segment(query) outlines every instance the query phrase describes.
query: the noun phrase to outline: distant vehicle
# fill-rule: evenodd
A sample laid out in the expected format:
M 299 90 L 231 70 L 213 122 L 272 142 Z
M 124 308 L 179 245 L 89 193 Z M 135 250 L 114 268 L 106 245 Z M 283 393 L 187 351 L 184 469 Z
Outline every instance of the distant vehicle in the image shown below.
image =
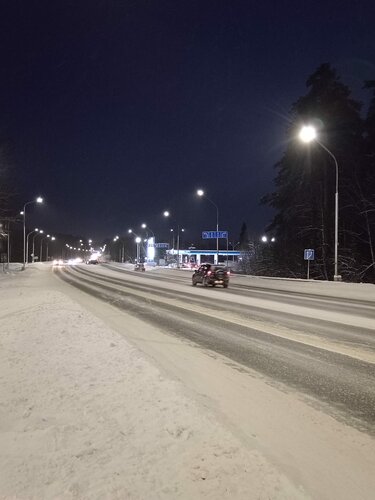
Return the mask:
M 228 268 L 222 265 L 217 265 L 206 263 L 208 264 L 203 264 L 193 273 L 192 278 L 192 285 L 195 286 L 199 283 L 206 287 L 210 285 L 214 287 L 217 285 L 221 285 L 225 288 L 228 288 L 229 282 L 230 272 Z
M 98 264 L 100 261 L 100 255 L 102 255 L 98 252 L 93 252 L 89 257 L 87 261 L 86 260 L 86 264 Z
M 136 265 L 135 263 L 134 270 L 137 271 L 145 271 L 145 267 L 143 263 L 137 263 Z
M 53 265 L 57 265 L 59 266 L 64 265 L 64 261 L 61 259 L 57 260 L 53 260 Z

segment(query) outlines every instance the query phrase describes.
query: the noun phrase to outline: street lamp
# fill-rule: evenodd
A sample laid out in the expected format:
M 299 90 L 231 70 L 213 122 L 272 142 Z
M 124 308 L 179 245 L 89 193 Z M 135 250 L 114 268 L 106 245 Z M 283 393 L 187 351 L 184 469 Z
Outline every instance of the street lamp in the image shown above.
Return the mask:
M 29 258 L 28 260 L 29 244 L 29 236 L 34 233 L 37 233 L 39 231 L 38 228 L 35 228 L 35 229 L 31 231 L 27 234 L 26 241 L 26 263 L 28 263 Z
M 35 261 L 35 237 L 39 234 L 43 234 L 44 232 L 43 230 L 39 229 L 33 237 L 32 242 L 32 263 L 36 262 Z
M 177 236 L 176 240 L 177 250 L 177 267 L 180 268 L 180 227 L 178 223 L 177 225 Z M 164 217 L 168 218 L 171 215 L 169 211 L 164 211 L 163 213 Z M 183 232 L 186 230 L 183 228 L 181 228 L 181 232 Z M 170 229 L 172 230 L 170 231 L 174 233 L 174 229 Z M 173 238 L 173 247 L 174 245 L 174 236 Z
M 140 244 L 142 240 L 139 236 L 139 235 L 135 233 L 132 229 L 128 229 L 128 233 L 131 234 L 133 234 L 136 238 L 135 237 L 135 241 L 137 244 L 137 262 L 139 262 L 140 256 L 140 249 L 139 244 Z
M 333 160 L 335 164 L 336 173 L 335 190 L 335 223 L 334 264 L 334 281 L 341 281 L 341 275 L 338 274 L 338 208 L 339 210 L 338 200 L 339 196 L 338 191 L 338 163 L 336 158 L 332 152 L 323 144 L 317 139 L 317 133 L 315 127 L 310 125 L 302 127 L 299 136 L 300 140 L 306 143 L 315 142 L 325 150 Z
M 140 244 L 142 240 L 138 235 L 135 239 L 135 242 L 137 246 L 137 264 L 139 264 L 140 260 Z
M 47 239 L 46 252 L 46 260 L 48 263 L 48 250 L 49 242 Z M 52 241 L 54 241 L 56 239 L 53 235 L 50 239 Z
M 23 209 L 23 255 L 24 253 L 23 265 L 22 269 L 24 270 L 26 266 L 26 206 L 33 203 L 43 203 L 43 198 L 39 196 L 35 199 L 25 203 Z
M 217 249 L 216 258 L 216 264 L 220 263 L 219 262 L 219 239 L 218 235 L 219 227 L 219 210 L 217 205 L 210 199 L 206 196 L 204 191 L 202 189 L 198 189 L 196 194 L 200 197 L 205 197 L 216 209 L 217 216 L 216 219 L 216 229 L 217 233 L 216 244 L 216 251 Z
M 153 231 L 146 223 L 141 223 L 141 228 L 145 230 L 147 239 L 146 241 L 147 243 L 147 253 L 146 251 L 147 257 L 147 262 L 153 262 L 155 257 L 155 246 L 156 240 L 155 235 Z M 149 232 L 151 232 L 153 238 L 149 238 Z M 150 239 L 152 239 L 152 244 L 150 244 Z
M 124 240 L 117 235 L 116 235 L 113 240 L 115 242 L 120 241 L 122 245 L 121 250 L 121 255 L 120 260 L 123 264 L 124 263 L 125 251 L 125 244 Z
M 42 246 L 43 242 L 46 238 L 50 238 L 50 236 L 48 233 L 46 236 L 41 239 L 40 246 L 40 252 L 39 261 L 42 262 Z
M 151 228 L 149 226 L 148 227 L 146 223 L 142 223 L 141 228 L 144 229 L 145 229 L 151 232 L 154 238 L 155 238 L 155 235 Z

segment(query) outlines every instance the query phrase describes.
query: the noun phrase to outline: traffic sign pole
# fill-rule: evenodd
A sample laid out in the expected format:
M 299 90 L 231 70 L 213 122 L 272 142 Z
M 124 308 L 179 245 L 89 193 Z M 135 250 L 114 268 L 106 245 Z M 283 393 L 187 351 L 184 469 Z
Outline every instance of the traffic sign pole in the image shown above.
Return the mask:
M 314 260 L 315 258 L 315 250 L 313 249 L 305 249 L 304 252 L 304 260 L 307 260 L 307 279 L 309 279 L 310 269 L 309 271 L 310 265 L 310 260 Z

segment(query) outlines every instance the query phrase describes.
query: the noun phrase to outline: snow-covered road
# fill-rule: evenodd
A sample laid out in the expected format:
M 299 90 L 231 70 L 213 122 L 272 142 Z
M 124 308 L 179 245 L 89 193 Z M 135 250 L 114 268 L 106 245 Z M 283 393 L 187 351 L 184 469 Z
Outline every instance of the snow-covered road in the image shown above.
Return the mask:
M 107 298 L 106 285 L 118 294 L 111 305 L 56 280 L 48 266 L 39 265 L 20 273 L 0 278 L 0 319 L 1 323 L 0 378 L 1 403 L 0 424 L 0 498 L 117 498 L 136 499 L 213 498 L 261 499 L 294 498 L 345 499 L 373 497 L 375 455 L 372 435 L 346 422 L 328 408 L 329 404 L 286 384 L 273 382 L 269 374 L 264 375 L 206 345 L 199 344 L 197 337 L 171 332 L 171 327 L 181 327 L 181 315 L 188 313 L 186 320 L 192 333 L 202 315 L 248 329 L 249 317 L 237 308 L 245 309 L 245 297 L 240 294 L 227 294 L 224 299 L 233 305 L 226 318 L 205 304 L 206 290 L 195 290 L 197 300 L 186 300 L 186 285 L 179 279 L 156 280 L 157 289 L 151 290 L 150 279 L 126 275 L 127 293 L 115 282 L 101 282 L 103 298 Z M 255 314 L 255 310 L 269 307 L 269 299 L 251 298 L 258 336 L 271 335 L 282 340 L 307 345 L 355 363 L 373 364 L 372 343 L 362 344 L 359 336 L 354 340 L 341 321 L 345 342 L 339 344 L 336 329 L 317 338 L 307 329 L 300 338 L 289 326 L 267 331 L 272 327 Z M 356 327 L 368 335 L 372 327 L 365 314 L 347 314 Z M 98 286 L 98 277 L 79 275 L 78 270 L 69 277 L 94 288 Z M 121 276 L 115 271 L 95 268 L 89 272 L 111 279 Z M 176 322 L 171 324 L 171 310 L 156 307 L 155 301 L 162 302 L 174 310 Z M 315 318 L 309 309 L 314 329 L 320 313 L 315 310 Z M 140 302 L 150 314 L 139 317 Z M 210 327 L 224 340 L 218 323 Z M 244 338 L 244 331 L 237 330 L 231 333 Z M 311 355 L 295 355 L 304 357 L 311 364 Z M 281 343 L 274 346 L 282 352 Z M 247 338 L 246 343 L 258 341 Z

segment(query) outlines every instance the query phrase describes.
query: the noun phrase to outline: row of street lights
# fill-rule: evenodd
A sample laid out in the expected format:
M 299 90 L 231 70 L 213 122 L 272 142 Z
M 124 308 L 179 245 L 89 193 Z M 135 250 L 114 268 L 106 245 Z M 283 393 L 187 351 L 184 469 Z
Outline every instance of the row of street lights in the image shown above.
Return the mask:
M 29 232 L 26 237 L 26 259 L 25 264 L 28 264 L 29 260 L 28 256 L 29 254 L 29 238 L 33 233 L 32 244 L 32 261 L 34 264 L 35 258 L 35 240 L 36 236 L 44 234 L 44 230 L 36 228 Z M 48 249 L 49 241 L 55 241 L 56 239 L 53 235 L 47 234 L 41 238 L 40 242 L 40 246 L 39 261 L 42 261 L 43 242 L 47 239 L 46 250 L 46 260 L 48 260 Z
M 303 126 L 299 134 L 299 137 L 303 142 L 308 143 L 314 141 L 322 147 L 330 156 L 334 160 L 336 171 L 335 196 L 335 227 L 334 260 L 334 281 L 340 281 L 341 277 L 338 273 L 338 164 L 336 158 L 328 148 L 318 140 L 316 129 L 312 126 Z M 215 207 L 216 211 L 216 230 L 217 234 L 216 243 L 216 264 L 219 260 L 219 239 L 218 235 L 219 229 L 219 209 L 216 203 L 208 197 L 202 189 L 198 189 L 196 193 L 199 197 L 203 197 Z M 132 229 L 129 229 L 128 232 L 136 237 L 135 241 L 137 245 L 137 260 L 138 262 L 140 257 L 139 246 L 142 240 L 138 235 L 134 233 Z M 179 268 L 180 227 L 177 223 L 177 264 Z M 273 237 L 269 240 L 267 236 L 262 236 L 261 241 L 265 243 L 269 241 L 274 242 L 275 238 Z M 142 229 L 148 229 L 152 234 L 154 238 L 155 236 L 153 232 L 144 222 L 141 226 Z M 163 212 L 164 217 L 169 218 L 171 214 L 167 210 Z M 118 241 L 120 237 L 116 236 L 114 241 Z M 180 231 L 184 231 L 183 227 Z M 172 228 L 171 231 L 175 231 Z
M 47 239 L 46 250 L 46 259 L 48 262 L 48 250 L 50 241 L 54 241 L 57 239 L 55 237 L 49 234 L 43 236 L 44 230 L 37 228 L 33 230 L 26 234 L 26 207 L 31 204 L 36 203 L 41 205 L 44 201 L 42 197 L 38 196 L 38 197 L 25 203 L 23 209 L 20 213 L 23 217 L 23 264 L 22 268 L 24 271 L 29 261 L 29 238 L 33 233 L 32 244 L 32 262 L 36 261 L 35 260 L 35 239 L 37 235 L 42 235 L 40 242 L 40 246 L 39 261 L 42 261 L 43 242 Z

